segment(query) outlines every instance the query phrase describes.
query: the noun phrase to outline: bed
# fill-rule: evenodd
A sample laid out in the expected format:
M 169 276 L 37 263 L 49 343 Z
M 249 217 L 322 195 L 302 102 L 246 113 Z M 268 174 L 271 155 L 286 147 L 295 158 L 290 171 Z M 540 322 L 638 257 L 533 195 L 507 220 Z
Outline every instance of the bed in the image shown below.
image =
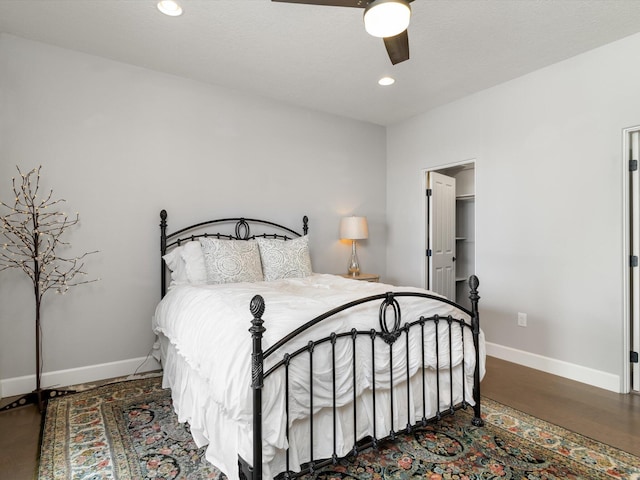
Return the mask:
M 304 216 L 301 232 L 269 221 L 245 218 L 224 218 L 199 223 L 168 233 L 167 211 L 161 211 L 161 299 L 153 318 L 153 331 L 157 334 L 163 373 L 163 386 L 171 389 L 174 408 L 180 422 L 187 422 L 197 446 L 207 445 L 206 458 L 231 479 L 295 478 L 314 473 L 358 452 L 462 409 L 473 408 L 473 423 L 481 426 L 480 381 L 484 373 L 484 338 L 479 326 L 477 276 L 469 278 L 471 310 L 423 289 L 359 281 L 312 271 L 308 245 L 308 219 Z

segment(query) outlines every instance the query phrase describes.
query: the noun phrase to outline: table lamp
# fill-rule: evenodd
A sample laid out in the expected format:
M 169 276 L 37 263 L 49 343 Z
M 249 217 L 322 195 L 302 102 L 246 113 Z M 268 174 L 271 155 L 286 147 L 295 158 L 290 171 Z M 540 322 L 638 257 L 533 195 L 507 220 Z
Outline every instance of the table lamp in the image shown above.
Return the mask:
M 361 217 L 352 216 L 348 217 L 342 217 L 340 225 L 340 238 L 350 240 L 352 241 L 352 251 L 348 269 L 348 273 L 353 276 L 357 276 L 360 275 L 360 269 L 357 257 L 356 246 L 356 240 L 368 238 L 368 227 L 366 217 Z

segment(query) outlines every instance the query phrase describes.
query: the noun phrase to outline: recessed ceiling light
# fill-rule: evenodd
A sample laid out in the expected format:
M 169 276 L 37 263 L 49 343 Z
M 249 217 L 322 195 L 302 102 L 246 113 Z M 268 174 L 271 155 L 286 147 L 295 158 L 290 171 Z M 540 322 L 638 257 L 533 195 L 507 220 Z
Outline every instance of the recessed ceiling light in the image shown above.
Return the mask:
M 172 0 L 162 0 L 157 3 L 157 8 L 164 14 L 170 16 L 180 16 L 182 13 L 182 9 L 180 5 L 176 1 Z
M 378 82 L 380 86 L 389 86 L 395 83 L 395 79 L 391 77 L 387 76 L 380 78 Z

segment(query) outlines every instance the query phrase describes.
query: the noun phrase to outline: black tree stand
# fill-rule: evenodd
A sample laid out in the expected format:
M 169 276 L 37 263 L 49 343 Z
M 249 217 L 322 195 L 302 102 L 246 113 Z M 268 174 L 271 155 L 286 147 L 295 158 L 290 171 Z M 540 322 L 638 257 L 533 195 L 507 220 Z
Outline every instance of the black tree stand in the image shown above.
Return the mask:
M 40 311 L 41 296 L 38 282 L 35 282 L 34 289 L 36 308 L 35 334 L 36 342 L 36 389 L 33 391 L 22 396 L 0 409 L 0 413 L 29 405 L 37 405 L 40 413 L 44 411 L 48 400 L 52 398 L 74 393 L 76 390 L 47 388 L 41 388 L 41 334 Z M 38 265 L 36 264 L 36 271 L 38 271 Z

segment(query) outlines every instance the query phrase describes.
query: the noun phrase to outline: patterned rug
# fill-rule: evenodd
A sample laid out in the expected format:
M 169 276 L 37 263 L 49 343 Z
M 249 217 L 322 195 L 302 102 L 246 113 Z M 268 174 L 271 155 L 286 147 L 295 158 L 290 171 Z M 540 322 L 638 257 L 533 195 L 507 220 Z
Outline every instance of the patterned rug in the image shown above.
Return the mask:
M 317 479 L 399 479 L 424 478 L 432 480 L 449 479 L 640 479 L 640 458 L 586 438 L 487 399 L 483 403 L 484 428 L 470 425 L 470 412 L 462 411 L 443 419 L 440 423 L 416 430 L 413 434 L 403 436 L 395 443 L 382 443 L 378 449 L 362 452 L 356 459 L 344 460 L 316 474 Z M 117 383 L 50 400 L 44 423 L 38 479 L 45 480 L 216 479 L 226 479 L 224 475 L 204 459 L 204 448 L 198 449 L 193 442 L 187 425 L 178 423 L 173 410 L 169 391 L 161 389 L 161 379 L 156 377 Z

